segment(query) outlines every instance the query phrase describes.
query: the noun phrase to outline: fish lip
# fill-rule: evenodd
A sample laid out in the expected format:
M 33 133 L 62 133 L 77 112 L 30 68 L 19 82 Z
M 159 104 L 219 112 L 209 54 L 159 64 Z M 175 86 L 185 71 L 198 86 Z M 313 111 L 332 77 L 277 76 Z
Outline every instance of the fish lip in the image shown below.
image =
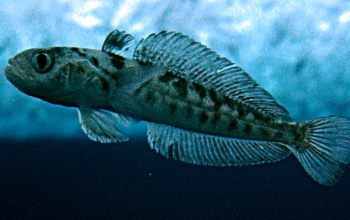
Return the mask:
M 25 73 L 21 70 L 23 69 L 21 65 L 15 60 L 15 57 L 10 57 L 8 61 L 9 66 L 8 64 L 5 68 L 5 76 L 9 81 L 12 78 L 20 78 L 21 80 L 25 80 L 26 78 Z
M 15 62 L 14 57 L 10 57 L 8 60 L 9 65 L 12 66 L 16 63 Z
M 12 78 L 14 70 L 14 67 L 10 65 L 9 65 L 5 67 L 4 71 L 5 73 L 5 77 L 9 80 Z
M 11 69 L 13 69 L 15 64 L 14 58 L 12 56 L 8 61 L 9 65 L 6 66 L 4 71 L 5 73 L 6 78 L 8 78 L 9 74 L 11 74 Z

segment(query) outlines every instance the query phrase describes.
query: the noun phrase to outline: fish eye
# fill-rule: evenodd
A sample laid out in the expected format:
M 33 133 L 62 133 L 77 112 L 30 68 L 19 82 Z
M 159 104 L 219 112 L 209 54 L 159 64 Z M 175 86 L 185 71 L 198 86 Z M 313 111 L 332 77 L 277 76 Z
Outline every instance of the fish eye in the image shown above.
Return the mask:
M 44 73 L 48 71 L 52 68 L 54 61 L 53 57 L 50 54 L 41 52 L 36 54 L 32 57 L 32 65 L 35 70 L 40 73 Z

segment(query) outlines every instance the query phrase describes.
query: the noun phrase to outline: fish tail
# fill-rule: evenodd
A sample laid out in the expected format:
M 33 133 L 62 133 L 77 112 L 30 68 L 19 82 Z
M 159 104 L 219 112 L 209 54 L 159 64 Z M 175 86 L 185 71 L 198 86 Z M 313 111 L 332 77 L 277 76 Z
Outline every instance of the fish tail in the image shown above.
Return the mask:
M 297 124 L 296 138 L 297 142 L 294 146 L 291 146 L 291 152 L 295 155 L 306 171 L 314 180 L 325 186 L 331 186 L 337 183 L 342 176 L 344 172 L 345 165 L 350 162 L 350 120 L 342 117 L 334 116 L 329 116 L 301 122 Z

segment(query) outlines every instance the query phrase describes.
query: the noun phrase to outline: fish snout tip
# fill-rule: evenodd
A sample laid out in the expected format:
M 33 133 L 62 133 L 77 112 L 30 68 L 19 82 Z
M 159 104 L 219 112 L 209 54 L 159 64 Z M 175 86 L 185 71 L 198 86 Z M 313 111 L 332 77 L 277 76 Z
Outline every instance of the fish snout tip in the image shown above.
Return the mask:
M 14 58 L 12 57 L 11 56 L 8 60 L 8 64 L 10 64 L 6 66 L 4 70 L 5 76 L 7 79 L 11 71 L 11 66 L 13 66 L 14 62 Z
M 6 66 L 4 70 L 4 73 L 6 78 L 9 79 L 9 78 L 11 74 L 11 66 Z
M 14 57 L 10 57 L 8 60 L 9 65 L 13 65 L 14 63 Z

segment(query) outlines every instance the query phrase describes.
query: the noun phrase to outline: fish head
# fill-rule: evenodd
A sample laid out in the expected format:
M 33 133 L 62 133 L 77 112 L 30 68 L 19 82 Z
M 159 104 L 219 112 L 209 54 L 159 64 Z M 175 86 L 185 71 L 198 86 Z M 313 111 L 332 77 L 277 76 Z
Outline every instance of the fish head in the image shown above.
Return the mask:
M 32 48 L 19 53 L 9 59 L 9 65 L 5 69 L 5 76 L 14 86 L 24 93 L 44 100 L 49 102 L 67 105 L 74 104 L 74 100 L 72 100 L 72 96 L 79 96 L 78 92 L 91 77 L 96 69 L 86 57 L 81 53 L 77 53 L 74 49 L 67 47 L 51 47 L 49 48 Z

